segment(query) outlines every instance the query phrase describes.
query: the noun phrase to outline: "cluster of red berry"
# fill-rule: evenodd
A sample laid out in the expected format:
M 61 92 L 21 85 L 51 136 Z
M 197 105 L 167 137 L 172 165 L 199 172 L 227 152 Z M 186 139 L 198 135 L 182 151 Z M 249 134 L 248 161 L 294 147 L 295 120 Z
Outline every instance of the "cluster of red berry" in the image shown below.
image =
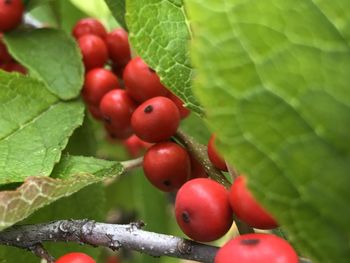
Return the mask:
M 26 68 L 22 65 L 15 61 L 9 53 L 5 44 L 3 41 L 3 32 L 7 32 L 12 30 L 18 26 L 21 23 L 24 11 L 24 6 L 21 0 L 1 0 L 0 3 L 0 69 L 9 72 L 17 72 L 22 74 L 26 74 L 27 72 Z
M 243 175 L 236 179 L 229 191 L 223 186 L 215 181 L 209 179 L 203 167 L 183 146 L 171 140 L 178 128 L 181 120 L 189 114 L 189 110 L 183 107 L 182 101 L 162 85 L 159 78 L 154 70 L 148 67 L 140 57 L 131 58 L 127 34 L 122 28 L 108 33 L 100 22 L 94 19 L 83 19 L 77 23 L 72 34 L 77 38 L 83 57 L 84 64 L 87 71 L 82 95 L 92 114 L 97 120 L 104 120 L 105 129 L 111 137 L 130 140 L 141 143 L 148 148 L 144 156 L 143 167 L 145 175 L 152 184 L 160 190 L 168 192 L 178 190 L 175 203 L 175 213 L 177 222 L 185 234 L 196 241 L 207 242 L 215 240 L 223 236 L 231 228 L 234 212 L 238 218 L 253 227 L 261 229 L 271 229 L 277 227 L 277 223 L 269 213 L 260 206 L 246 187 L 246 179 Z M 242 257 L 236 262 L 259 262 L 255 261 L 257 256 L 260 262 L 277 262 L 275 258 L 284 258 L 284 262 L 297 262 L 297 257 L 293 249 L 283 240 L 275 236 L 266 234 L 249 234 L 232 240 L 221 249 L 216 258 L 217 263 L 231 262 L 231 257 Z M 228 171 L 226 163 L 215 148 L 215 137 L 213 134 L 208 143 L 208 157 L 216 168 L 223 171 Z M 109 56 L 112 71 L 104 68 Z M 244 249 L 253 252 L 248 255 Z M 265 255 L 261 254 L 261 250 L 265 251 Z M 268 253 L 265 247 L 269 247 Z

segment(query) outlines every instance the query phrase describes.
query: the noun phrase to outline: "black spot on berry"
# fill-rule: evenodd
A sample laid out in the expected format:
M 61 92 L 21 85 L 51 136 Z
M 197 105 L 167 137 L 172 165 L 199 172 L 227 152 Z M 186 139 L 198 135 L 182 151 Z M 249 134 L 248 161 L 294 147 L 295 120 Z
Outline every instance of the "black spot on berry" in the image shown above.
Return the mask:
M 185 223 L 190 223 L 190 214 L 189 216 L 188 212 L 184 211 L 183 213 L 182 211 L 182 215 L 181 213 L 182 218 Z
M 153 110 L 153 106 L 151 105 L 147 105 L 149 106 L 145 107 L 144 112 L 147 113 L 151 113 Z
M 111 118 L 107 116 L 103 116 L 103 119 L 105 123 L 110 124 L 111 122 Z
M 258 244 L 259 244 L 260 240 L 258 239 L 244 239 L 239 242 L 243 245 L 251 246 L 254 246 Z
M 170 186 L 171 184 L 172 183 L 168 180 L 164 180 L 163 183 L 165 186 Z

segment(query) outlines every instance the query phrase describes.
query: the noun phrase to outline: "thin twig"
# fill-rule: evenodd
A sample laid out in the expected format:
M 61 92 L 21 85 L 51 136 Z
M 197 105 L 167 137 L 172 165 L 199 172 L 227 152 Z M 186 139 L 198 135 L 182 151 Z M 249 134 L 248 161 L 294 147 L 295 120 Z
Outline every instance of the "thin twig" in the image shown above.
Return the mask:
M 45 259 L 47 263 L 53 263 L 55 262 L 55 258 L 49 254 L 49 252 L 45 249 L 41 243 L 37 244 L 33 245 L 35 246 L 29 248 L 34 254 L 40 258 Z
M 143 156 L 135 159 L 124 161 L 121 162 L 121 163 L 123 166 L 126 172 L 130 171 L 141 166 L 142 166 L 143 160 Z
M 193 156 L 198 162 L 200 162 L 209 176 L 218 182 L 222 184 L 227 188 L 231 187 L 230 186 L 230 183 L 224 175 L 217 169 L 212 165 L 208 157 L 207 152 L 207 147 L 201 144 L 196 141 L 190 136 L 186 134 L 180 129 L 178 129 L 177 134 L 176 132 L 175 138 L 179 140 L 187 149 Z

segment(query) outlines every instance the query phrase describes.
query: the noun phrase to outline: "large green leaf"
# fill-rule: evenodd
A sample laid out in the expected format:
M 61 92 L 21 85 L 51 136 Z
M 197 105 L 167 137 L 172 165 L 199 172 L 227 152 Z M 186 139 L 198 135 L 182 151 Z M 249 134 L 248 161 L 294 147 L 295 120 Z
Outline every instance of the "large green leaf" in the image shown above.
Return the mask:
M 110 10 L 112 14 L 114 17 L 123 28 L 127 29 L 126 23 L 125 20 L 125 0 L 105 0 L 105 2 Z
M 23 0 L 26 6 L 26 9 L 32 9 L 38 6 L 47 4 L 48 3 L 53 1 L 55 0 Z
M 25 220 L 20 222 L 20 224 L 32 224 L 41 223 L 63 219 L 80 219 L 85 218 L 98 221 L 102 221 L 105 220 L 105 201 L 104 188 L 102 184 L 92 184 L 68 197 L 62 198 L 43 208 L 37 211 Z M 86 253 L 95 259 L 97 259 L 102 250 L 88 245 L 83 246 L 75 243 L 53 242 L 47 242 L 44 246 L 53 257 L 57 258 L 67 253 L 74 252 L 81 252 Z M 13 247 L 0 246 L 0 262 L 5 263 L 38 263 L 40 260 L 32 252 Z
M 191 87 L 192 83 L 193 70 L 190 63 L 188 46 L 191 36 L 190 30 L 184 9 L 182 0 L 171 0 L 167 1 L 153 0 L 146 1 L 142 0 L 126 0 L 126 20 L 131 44 L 136 53 L 144 59 L 147 64 L 159 74 L 162 83 L 182 98 L 187 106 L 199 112 L 200 108 L 192 93 Z
M 74 129 L 82 123 L 84 111 L 84 105 L 79 101 L 63 102 L 50 93 L 42 83 L 29 77 L 25 77 L 17 74 L 9 74 L 0 72 L 0 184 L 16 182 L 22 182 L 27 176 L 49 176 L 55 163 L 59 161 L 61 153 L 68 141 L 69 136 L 73 133 Z
M 347 262 L 350 255 L 350 212 L 349 208 L 350 162 L 350 94 L 349 83 L 350 61 L 350 13 L 350 2 L 341 0 L 329 1 L 321 0 L 309 1 L 269 0 L 231 1 L 187 0 L 187 7 L 195 36 L 192 47 L 193 62 L 198 72 L 195 91 L 206 110 L 208 122 L 221 141 L 219 147 L 229 161 L 249 176 L 249 186 L 257 197 L 278 219 L 295 247 L 316 262 Z
M 24 183 L 16 190 L 0 192 L 0 230 L 10 226 L 27 217 L 35 211 L 42 207 L 51 203 L 63 197 L 68 196 L 89 185 L 101 181 L 106 178 L 116 176 L 123 172 L 123 168 L 120 163 L 96 159 L 89 157 L 65 156 L 55 168 L 51 177 L 28 177 Z
M 14 31 L 8 34 L 4 38 L 10 52 L 14 57 L 29 69 L 31 73 L 40 79 L 46 84 L 48 89 L 60 98 L 68 100 L 78 96 L 83 84 L 84 73 L 81 55 L 76 43 L 72 38 L 62 31 L 54 29 L 37 29 L 29 31 Z

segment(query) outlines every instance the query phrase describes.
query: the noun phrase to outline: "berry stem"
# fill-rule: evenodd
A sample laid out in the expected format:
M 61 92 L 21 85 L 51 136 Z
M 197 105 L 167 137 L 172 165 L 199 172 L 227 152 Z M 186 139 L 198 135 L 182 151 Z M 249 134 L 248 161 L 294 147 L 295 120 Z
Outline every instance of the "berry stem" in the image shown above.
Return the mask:
M 143 156 L 138 158 L 125 161 L 122 161 L 121 163 L 125 170 L 125 172 L 128 172 L 134 169 L 142 166 L 143 160 Z
M 175 138 L 181 142 L 194 157 L 195 158 L 196 158 L 199 163 L 201 163 L 207 173 L 211 178 L 225 186 L 227 188 L 229 188 L 231 184 L 223 174 L 211 164 L 207 154 L 207 147 L 197 142 L 196 142 L 194 138 L 186 134 L 180 129 L 178 129 L 175 135 Z

